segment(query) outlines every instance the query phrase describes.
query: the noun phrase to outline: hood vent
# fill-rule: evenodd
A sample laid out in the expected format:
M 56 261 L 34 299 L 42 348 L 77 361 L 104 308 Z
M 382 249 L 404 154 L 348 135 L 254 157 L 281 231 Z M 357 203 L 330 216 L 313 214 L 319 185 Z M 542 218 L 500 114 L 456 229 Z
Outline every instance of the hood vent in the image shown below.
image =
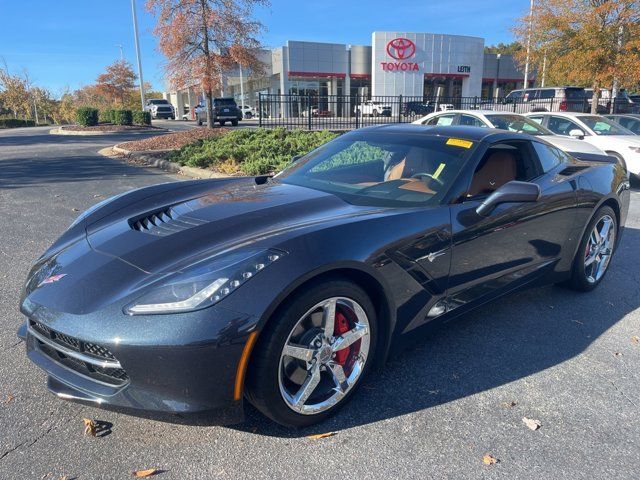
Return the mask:
M 141 232 L 159 236 L 166 236 L 195 227 L 202 225 L 205 221 L 181 215 L 174 209 L 170 207 L 166 208 L 129 221 L 130 226 L 134 230 Z

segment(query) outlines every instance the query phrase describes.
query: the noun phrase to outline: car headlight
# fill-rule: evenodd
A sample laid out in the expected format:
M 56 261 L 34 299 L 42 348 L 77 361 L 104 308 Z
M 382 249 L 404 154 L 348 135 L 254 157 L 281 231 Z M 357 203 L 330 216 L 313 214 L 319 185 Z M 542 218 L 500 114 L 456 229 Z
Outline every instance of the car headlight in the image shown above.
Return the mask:
M 640 153 L 640 146 L 629 146 L 630 149 L 636 153 Z
M 247 250 L 226 255 L 218 259 L 211 259 L 200 262 L 162 281 L 148 292 L 129 305 L 125 307 L 124 312 L 130 315 L 175 313 L 193 311 L 208 307 L 220 301 L 238 288 L 269 265 L 281 258 L 286 253 L 275 250 Z

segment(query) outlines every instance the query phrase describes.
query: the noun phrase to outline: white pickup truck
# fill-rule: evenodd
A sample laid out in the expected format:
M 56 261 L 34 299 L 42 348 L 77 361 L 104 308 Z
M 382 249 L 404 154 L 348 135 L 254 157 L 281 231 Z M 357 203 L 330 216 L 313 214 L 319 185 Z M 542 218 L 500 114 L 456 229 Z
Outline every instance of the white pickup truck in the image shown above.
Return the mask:
M 391 116 L 392 110 L 391 105 L 378 101 L 368 100 L 356 107 L 355 112 L 358 115 L 377 117 L 380 116 Z

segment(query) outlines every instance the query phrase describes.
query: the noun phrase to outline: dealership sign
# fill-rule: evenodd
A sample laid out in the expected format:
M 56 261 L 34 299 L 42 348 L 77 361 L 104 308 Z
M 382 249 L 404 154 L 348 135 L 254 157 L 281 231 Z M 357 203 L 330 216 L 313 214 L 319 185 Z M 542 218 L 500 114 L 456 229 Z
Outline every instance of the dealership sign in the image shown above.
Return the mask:
M 418 63 L 408 60 L 415 56 L 416 52 L 416 46 L 414 42 L 408 39 L 399 37 L 392 40 L 387 43 L 386 50 L 387 54 L 396 61 L 388 62 L 381 62 L 382 69 L 385 71 L 419 71 L 419 67 Z

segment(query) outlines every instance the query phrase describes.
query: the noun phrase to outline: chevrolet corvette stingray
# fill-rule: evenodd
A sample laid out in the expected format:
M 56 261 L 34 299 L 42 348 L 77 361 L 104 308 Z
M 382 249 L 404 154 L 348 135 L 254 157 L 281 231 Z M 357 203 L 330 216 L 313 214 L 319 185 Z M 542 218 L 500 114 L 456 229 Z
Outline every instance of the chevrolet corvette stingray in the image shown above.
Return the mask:
M 241 414 L 245 399 L 277 423 L 289 426 L 308 426 L 336 412 L 355 392 L 372 365 L 382 365 L 390 350 L 405 340 L 514 290 L 557 282 L 588 293 L 604 279 L 623 230 L 630 198 L 627 173 L 616 158 L 596 155 L 570 156 L 537 137 L 480 128 L 387 125 L 360 129 L 341 136 L 293 162 L 278 175 L 175 182 L 151 186 L 113 197 L 84 212 L 35 264 L 28 276 L 20 308 L 27 320 L 17 334 L 26 341 L 27 356 L 47 373 L 48 389 L 61 398 L 139 413 L 194 413 L 227 409 Z

